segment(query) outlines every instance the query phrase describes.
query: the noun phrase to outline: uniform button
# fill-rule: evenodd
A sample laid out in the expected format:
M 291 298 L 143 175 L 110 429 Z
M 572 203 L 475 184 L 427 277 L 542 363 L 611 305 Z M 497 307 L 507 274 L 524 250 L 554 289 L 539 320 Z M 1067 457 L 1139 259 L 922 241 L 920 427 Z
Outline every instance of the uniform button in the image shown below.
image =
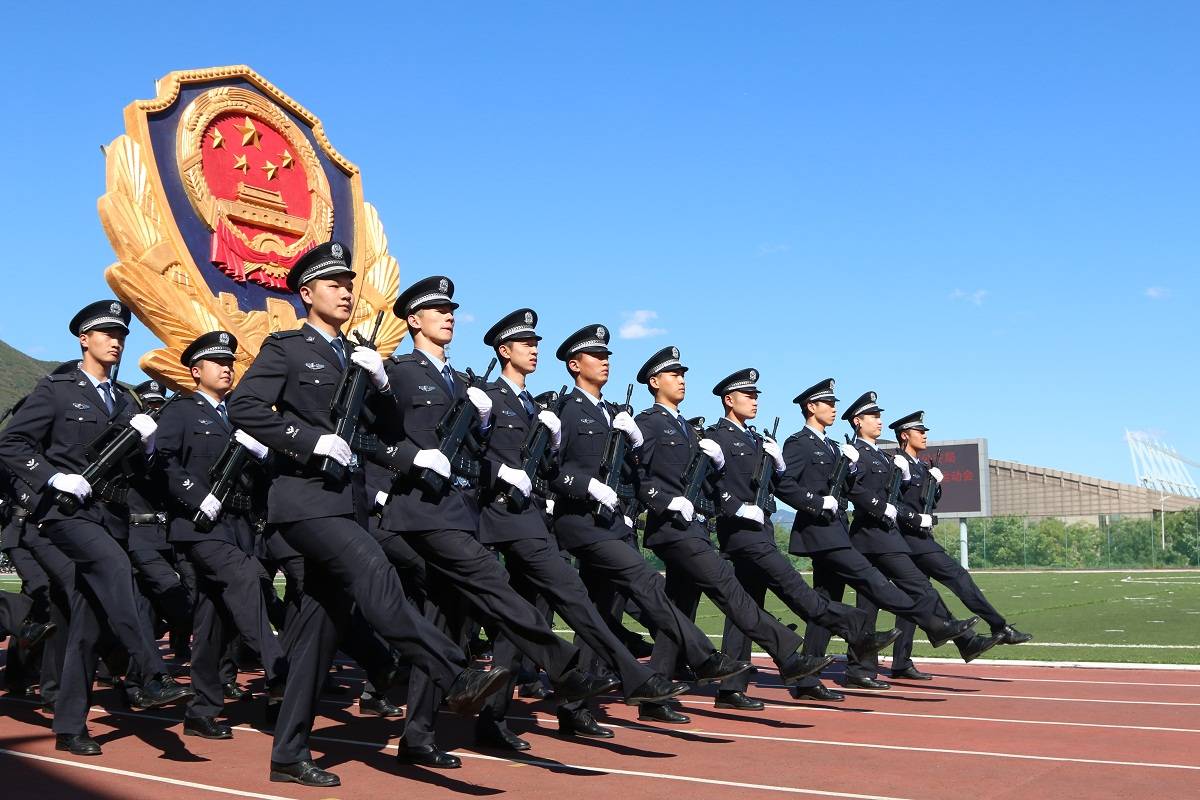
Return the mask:
M 318 379 L 314 379 L 314 384 L 320 384 L 321 381 Z

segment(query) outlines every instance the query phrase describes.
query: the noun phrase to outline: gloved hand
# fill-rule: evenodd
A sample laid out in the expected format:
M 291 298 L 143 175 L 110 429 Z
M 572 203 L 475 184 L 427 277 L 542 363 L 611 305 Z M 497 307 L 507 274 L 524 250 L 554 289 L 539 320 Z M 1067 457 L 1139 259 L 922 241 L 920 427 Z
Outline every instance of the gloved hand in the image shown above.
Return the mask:
M 760 525 L 764 524 L 765 518 L 763 511 L 760 507 L 754 504 L 743 504 L 736 513 L 735 516 L 752 521 Z
M 672 499 L 669 504 L 667 510 L 679 512 L 684 520 L 688 522 L 692 521 L 694 514 L 694 509 L 693 505 L 687 498 L 680 496 Z
M 90 484 L 82 475 L 57 473 L 49 479 L 49 485 L 59 491 L 73 495 L 82 503 L 89 498 L 93 490 Z
M 699 448 L 713 461 L 714 465 L 718 471 L 722 470 L 725 465 L 725 457 L 721 446 L 715 441 L 709 438 L 702 438 L 698 444 Z
M 838 499 L 830 495 L 822 496 L 822 509 L 825 511 L 829 511 L 836 512 L 839 506 Z
M 842 443 L 839 447 L 841 451 L 851 463 L 856 463 L 859 459 L 859 452 L 852 444 L 846 443 Z
M 643 443 L 644 437 L 633 418 L 629 413 L 622 411 L 614 416 L 611 424 L 613 428 L 622 431 L 628 438 L 634 448 L 640 447 Z
M 381 508 L 385 507 L 391 496 L 385 491 L 377 491 L 374 501 L 375 506 Z
M 783 458 L 781 448 L 777 442 L 769 439 L 764 439 L 763 446 L 763 451 L 774 460 L 777 473 L 783 473 L 786 469 L 786 463 Z
M 137 414 L 130 418 L 129 425 L 139 433 L 141 440 L 145 443 L 153 436 L 157 428 L 157 424 L 153 418 L 146 414 Z
M 448 459 L 440 450 L 434 449 L 427 449 L 418 451 L 413 460 L 414 467 L 430 469 L 439 475 L 444 478 L 449 478 L 451 474 L 451 465 Z
M 895 522 L 897 514 L 897 509 L 892 503 L 886 503 L 884 511 L 884 517 L 888 519 L 891 522 Z
M 618 495 L 612 488 L 592 477 L 589 482 L 587 491 L 588 495 L 609 509 L 612 510 L 616 508 L 618 503 Z
M 894 465 L 900 470 L 904 481 L 909 481 L 911 478 L 911 469 L 909 461 L 904 457 L 900 455 L 896 455 L 893 459 Z
M 467 398 L 475 407 L 480 417 L 481 423 L 481 427 L 485 428 L 489 427 L 492 410 L 492 399 L 481 389 L 473 386 L 467 388 Z
M 522 470 L 516 469 L 507 465 L 500 465 L 497 472 L 499 478 L 517 489 L 527 497 L 531 495 L 533 489 L 532 482 L 527 474 Z
M 553 498 L 548 498 L 546 501 L 546 513 L 553 516 L 554 510 L 554 506 L 555 504 Z
M 200 509 L 210 520 L 215 521 L 220 513 L 223 503 L 210 493 L 205 496 L 200 505 Z
M 634 530 L 634 521 L 628 516 L 623 516 L 623 520 L 627 527 Z
M 537 419 L 551 432 L 552 445 L 552 449 L 556 450 L 560 449 L 561 441 L 561 422 L 556 414 L 548 410 L 540 410 L 537 415 Z
M 234 430 L 234 439 L 243 446 L 257 459 L 261 461 L 268 455 L 269 449 L 254 438 L 240 429 Z
M 927 530 L 931 530 L 933 526 L 933 519 L 931 515 L 923 513 L 919 515 L 919 522 L 920 528 Z
M 389 385 L 389 380 L 383 362 L 382 356 L 375 350 L 358 344 L 351 353 L 350 360 L 368 373 L 373 384 L 379 391 L 386 391 Z
M 348 466 L 353 456 L 350 446 L 340 437 L 335 434 L 329 433 L 320 436 L 313 451 L 313 456 L 328 456 L 342 466 Z
M 936 482 L 940 484 L 943 480 L 943 474 L 941 470 L 937 467 L 931 467 L 929 471 L 931 476 L 935 479 Z

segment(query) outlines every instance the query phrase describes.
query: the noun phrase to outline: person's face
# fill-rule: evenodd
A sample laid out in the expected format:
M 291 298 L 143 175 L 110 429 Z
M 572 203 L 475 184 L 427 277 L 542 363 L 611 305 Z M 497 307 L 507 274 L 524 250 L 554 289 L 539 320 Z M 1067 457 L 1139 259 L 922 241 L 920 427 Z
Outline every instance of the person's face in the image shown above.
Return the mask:
M 229 392 L 233 384 L 233 359 L 225 358 L 221 359 L 202 359 L 191 367 L 191 373 L 198 386 L 211 394 L 223 396 Z
M 453 306 L 446 304 L 421 309 L 409 315 L 407 319 L 410 329 L 421 332 L 428 340 L 437 345 L 444 347 L 453 340 L 455 319 Z
M 123 351 L 126 335 L 124 330 L 117 328 L 109 329 L 95 329 L 82 334 L 79 338 L 81 347 L 96 361 L 104 366 L 109 367 L 119 362 Z
M 809 412 L 819 424 L 825 427 L 829 427 L 833 424 L 836 418 L 836 402 L 821 400 L 807 403 L 806 406 Z
M 649 379 L 649 385 L 657 399 L 664 400 L 678 406 L 684 399 L 686 392 L 686 384 L 685 373 L 681 370 L 667 370 L 659 373 Z
M 523 339 L 506 342 L 498 348 L 500 355 L 508 361 L 514 369 L 524 375 L 532 374 L 537 369 L 538 353 L 538 339 Z
M 910 429 L 904 432 L 909 444 L 915 452 L 919 452 L 927 449 L 927 432 L 916 429 Z
M 870 439 L 877 439 L 882 431 L 882 423 L 880 414 L 867 414 L 855 417 L 852 421 L 856 425 L 860 435 Z
M 300 287 L 300 297 L 321 318 L 341 325 L 350 319 L 353 303 L 353 275 L 344 274 L 334 277 L 311 280 Z
M 758 408 L 758 394 L 739 391 L 735 391 L 725 395 L 724 400 L 726 406 L 730 411 L 741 419 L 748 420 L 756 417 Z
M 569 360 L 568 365 L 573 372 L 577 372 L 580 378 L 590 384 L 602 386 L 607 383 L 609 376 L 609 353 L 579 353 Z

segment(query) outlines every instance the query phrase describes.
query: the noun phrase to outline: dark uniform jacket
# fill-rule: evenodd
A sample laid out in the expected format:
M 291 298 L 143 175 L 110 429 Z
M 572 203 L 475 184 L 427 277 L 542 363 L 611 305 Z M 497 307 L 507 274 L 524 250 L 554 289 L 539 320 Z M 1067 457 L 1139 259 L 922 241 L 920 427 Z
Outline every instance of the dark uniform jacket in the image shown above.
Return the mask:
M 453 396 L 449 391 L 443 376 L 420 350 L 408 354 L 394 355 L 385 363 L 397 409 L 380 427 L 380 449 L 387 454 L 396 476 L 390 501 L 385 508 L 380 525 L 382 530 L 396 532 L 439 530 L 477 530 L 478 516 L 472 490 L 461 477 L 447 481 L 441 494 L 431 495 L 416 480 L 412 460 L 418 450 L 439 448 L 438 426 L 458 401 L 466 397 L 467 380 L 456 373 Z M 479 442 L 485 441 L 476 416 L 474 435 Z
M 721 446 L 725 456 L 725 469 L 716 482 L 714 500 L 717 510 L 717 537 L 722 550 L 731 552 L 746 546 L 763 542 L 775 544 L 774 528 L 769 515 L 765 515 L 764 525 L 735 515 L 744 504 L 753 504 L 757 491 L 754 481 L 763 456 L 763 438 L 753 431 L 740 429 L 725 417 L 707 429 L 706 434 Z M 772 487 L 778 483 L 778 476 L 772 468 L 771 477 Z
M 944 550 L 932 536 L 931 532 L 921 530 L 919 516 L 922 512 L 921 495 L 925 483 L 935 480 L 924 462 L 905 452 L 901 454 L 909 461 L 911 478 L 902 485 L 897 518 L 897 525 L 912 554 L 920 554 Z M 939 484 L 935 490 L 935 498 L 940 499 L 942 489 Z
M 502 464 L 519 470 L 522 465 L 524 444 L 531 431 L 539 425 L 536 413 L 532 416 L 527 413 L 519 397 L 504 380 L 498 380 L 486 389 L 493 402 L 492 422 L 486 457 L 482 465 L 480 497 L 479 540 L 487 544 L 530 538 L 551 538 L 535 496 L 521 513 L 512 513 L 505 498 L 511 485 L 498 477 L 498 469 Z M 549 471 L 543 471 L 542 477 L 553 477 L 553 457 L 544 460 L 552 467 Z
M 638 498 L 648 511 L 643 541 L 648 548 L 690 537 L 709 538 L 703 522 L 695 517 L 683 530 L 674 524 L 677 515 L 667 507 L 674 498 L 683 496 L 685 492 L 685 474 L 693 458 L 699 451 L 698 440 L 690 425 L 685 422 L 681 427 L 678 417 L 658 404 L 637 414 L 635 419 L 644 437 L 639 459 Z M 714 480 L 715 465 L 710 465 L 710 490 Z
M 332 402 L 343 371 L 334 350 L 321 333 L 306 324 L 298 330 L 271 333 L 264 341 L 257 357 L 226 403 L 232 425 L 243 430 L 275 453 L 273 475 L 267 499 L 267 523 L 278 524 L 335 516 L 353 516 L 364 519 L 369 510 L 361 465 L 349 471 L 349 479 L 337 485 L 324 481 L 317 468 L 322 458 L 312 456 L 319 437 L 333 431 Z M 381 447 L 369 455 L 378 462 L 401 470 L 410 467 L 414 449 L 398 442 L 390 452 Z M 368 389 L 367 409 L 378 423 L 397 414 L 393 392 L 382 393 Z M 352 348 L 346 345 L 347 357 Z
M 807 555 L 831 549 L 850 547 L 848 519 L 843 505 L 832 517 L 822 514 L 822 497 L 830 493 L 838 446 L 830 440 L 819 436 L 806 426 L 786 440 L 782 453 L 787 467 L 777 483 L 776 496 L 797 510 L 789 544 L 789 552 L 798 555 Z M 855 477 L 853 468 L 847 480 L 851 485 Z
M 56 473 L 81 474 L 91 461 L 86 451 L 88 446 L 112 422 L 126 424 L 139 410 L 129 392 L 119 385 L 115 386 L 113 412 L 108 414 L 98 391 L 86 375 L 79 368 L 43 377 L 12 418 L 0 437 L 0 460 L 33 494 L 42 494 L 42 500 L 29 518 L 34 523 L 61 521 L 66 518 L 53 502 L 54 491 L 48 482 Z M 93 496 L 70 517 L 102 524 L 115 538 L 127 539 L 127 508 L 124 503 L 99 499 L 111 489 L 114 496 L 124 496 L 127 486 L 118 475 L 108 486 L 93 486 Z M 150 462 L 140 446 L 122 472 L 129 474 L 145 472 Z
M 885 515 L 888 487 L 895 467 L 891 456 L 877 449 L 861 439 L 857 439 L 854 444 L 860 455 L 857 465 L 857 478 L 847 495 L 854 504 L 854 516 L 850 528 L 851 542 L 855 549 L 864 553 L 909 553 L 909 547 L 895 526 Z
M 577 387 L 569 393 L 561 415 L 561 443 L 557 458 L 557 471 L 549 486 L 554 495 L 554 532 L 561 547 L 568 550 L 591 542 L 609 540 L 623 540 L 634 535 L 632 529 L 625 524 L 622 513 L 615 514 L 611 524 L 603 526 L 593 513 L 595 502 L 588 494 L 588 486 L 591 479 L 598 477 L 606 443 L 613 429 L 598 407 Z M 640 450 L 628 447 L 622 471 L 631 481 L 635 479 Z M 618 413 L 615 405 L 603 400 L 610 420 Z

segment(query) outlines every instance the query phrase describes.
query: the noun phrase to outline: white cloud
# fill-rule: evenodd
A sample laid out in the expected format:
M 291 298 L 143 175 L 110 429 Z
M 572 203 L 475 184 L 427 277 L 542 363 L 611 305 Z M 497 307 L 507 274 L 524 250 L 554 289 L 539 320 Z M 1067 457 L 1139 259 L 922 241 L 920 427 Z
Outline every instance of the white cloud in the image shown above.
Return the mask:
M 790 251 L 790 245 L 782 243 L 763 243 L 758 246 L 757 253 L 759 257 L 767 256 Z
M 1169 290 L 1163 287 L 1156 286 L 1152 286 L 1145 289 L 1144 296 L 1152 300 L 1159 300 L 1166 299 L 1169 295 Z
M 652 327 L 647 324 L 658 317 L 657 312 L 650 310 L 637 310 L 633 312 L 625 314 L 626 320 L 619 328 L 619 337 L 623 339 L 641 339 L 666 334 L 666 329 Z
M 956 289 L 948 295 L 951 300 L 966 302 L 976 306 L 981 306 L 988 294 L 987 290 L 979 289 L 971 291 L 967 291 L 960 289 Z
M 455 316 L 456 322 L 460 322 L 466 324 L 472 323 L 476 321 L 476 317 L 470 313 L 456 313 Z

